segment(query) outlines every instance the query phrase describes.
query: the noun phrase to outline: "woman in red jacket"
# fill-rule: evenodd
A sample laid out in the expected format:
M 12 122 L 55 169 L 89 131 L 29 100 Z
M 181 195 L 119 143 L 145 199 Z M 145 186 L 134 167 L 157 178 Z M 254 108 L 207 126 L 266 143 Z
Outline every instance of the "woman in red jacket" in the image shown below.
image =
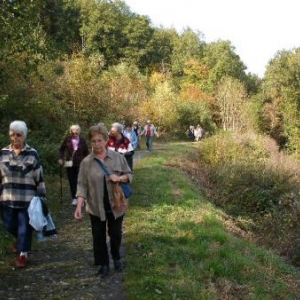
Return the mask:
M 116 122 L 111 125 L 111 131 L 110 129 L 109 139 L 107 143 L 107 148 L 115 151 L 124 155 L 129 166 L 132 171 L 133 168 L 133 160 L 134 150 L 132 145 L 129 139 L 122 134 L 123 129 L 123 125 L 119 123 Z

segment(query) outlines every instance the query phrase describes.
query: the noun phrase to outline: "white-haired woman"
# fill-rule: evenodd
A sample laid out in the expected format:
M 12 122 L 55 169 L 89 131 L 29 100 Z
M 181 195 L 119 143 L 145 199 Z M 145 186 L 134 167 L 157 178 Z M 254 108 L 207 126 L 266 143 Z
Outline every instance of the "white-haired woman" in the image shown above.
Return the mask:
M 129 166 L 132 171 L 133 168 L 133 161 L 134 149 L 130 141 L 127 137 L 124 136 L 123 131 L 123 125 L 117 122 L 116 122 L 111 125 L 111 127 L 109 137 L 109 139 L 107 143 L 107 148 L 122 154 L 124 155 Z
M 9 129 L 10 144 L 0 151 L 1 193 L 0 199 L 1 207 L 1 212 L 4 226 L 16 239 L 16 244 L 13 245 L 13 252 L 20 254 L 16 262 L 16 267 L 21 268 L 26 267 L 28 263 L 28 253 L 31 249 L 32 233 L 32 228 L 29 223 L 28 207 L 31 201 L 34 196 L 45 197 L 45 187 L 42 169 L 37 151 L 25 142 L 27 136 L 28 130 L 25 122 L 21 121 L 15 121 L 10 124 Z
M 84 138 L 80 137 L 81 129 L 79 125 L 75 124 L 70 126 L 69 131 L 70 134 L 65 138 L 61 145 L 59 149 L 59 156 L 58 163 L 61 167 L 66 161 L 72 163 L 69 165 L 65 165 L 70 188 L 71 196 L 71 205 L 77 205 L 76 191 L 77 187 L 77 182 L 79 171 L 80 164 L 83 159 L 89 154 L 89 150 L 86 142 Z

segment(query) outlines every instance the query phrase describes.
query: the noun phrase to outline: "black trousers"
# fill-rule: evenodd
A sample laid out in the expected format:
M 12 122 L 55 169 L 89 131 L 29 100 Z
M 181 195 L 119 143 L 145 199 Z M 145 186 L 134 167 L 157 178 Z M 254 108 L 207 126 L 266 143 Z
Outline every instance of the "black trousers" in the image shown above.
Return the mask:
M 133 155 L 129 156 L 125 156 L 127 162 L 129 167 L 130 167 L 131 171 L 133 170 Z
M 127 153 L 124 154 L 126 155 L 124 155 L 126 159 L 127 163 L 131 170 L 132 172 L 133 168 L 133 156 L 135 152 L 134 150 L 132 151 L 131 151 Z
M 111 255 L 114 260 L 120 260 L 120 249 L 122 237 L 122 224 L 124 215 L 116 219 L 112 213 L 106 213 L 106 221 L 103 221 L 98 217 L 90 215 L 92 230 L 93 241 L 94 261 L 95 265 L 109 265 L 109 258 L 108 249 L 106 241 L 106 230 L 110 239 L 110 245 Z
M 77 185 L 77 181 L 79 172 L 79 167 L 73 166 L 75 167 L 72 167 L 66 168 L 68 180 L 69 182 L 70 190 L 72 199 L 76 198 Z

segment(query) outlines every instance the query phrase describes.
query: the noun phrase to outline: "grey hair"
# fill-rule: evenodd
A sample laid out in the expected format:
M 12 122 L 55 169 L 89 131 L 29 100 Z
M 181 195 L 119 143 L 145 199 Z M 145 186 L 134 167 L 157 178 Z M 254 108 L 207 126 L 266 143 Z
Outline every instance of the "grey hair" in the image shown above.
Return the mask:
M 123 125 L 120 123 L 116 122 L 111 125 L 112 128 L 116 128 L 119 133 L 122 133 L 123 129 Z
M 102 136 L 106 142 L 107 141 L 109 137 L 107 129 L 102 123 L 97 123 L 99 124 L 90 127 L 89 130 L 88 135 L 88 139 L 90 142 L 93 136 L 93 135 L 98 134 L 102 135 Z
M 70 129 L 70 133 L 72 133 L 72 130 L 77 130 L 79 135 L 81 131 L 81 130 L 80 126 L 77 124 L 73 124 L 75 125 L 71 125 L 69 131 Z
M 16 120 L 16 121 L 11 122 L 9 128 L 9 134 L 14 133 L 12 132 L 17 132 L 22 133 L 25 137 L 25 138 L 27 137 L 28 129 L 26 123 L 23 121 Z

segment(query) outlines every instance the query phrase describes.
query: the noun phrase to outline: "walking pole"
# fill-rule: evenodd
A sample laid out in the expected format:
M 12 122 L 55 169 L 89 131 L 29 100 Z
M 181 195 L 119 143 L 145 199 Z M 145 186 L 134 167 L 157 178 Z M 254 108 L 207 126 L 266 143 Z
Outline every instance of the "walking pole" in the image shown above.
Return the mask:
M 62 168 L 60 165 L 60 203 L 62 204 L 63 193 L 62 186 Z

